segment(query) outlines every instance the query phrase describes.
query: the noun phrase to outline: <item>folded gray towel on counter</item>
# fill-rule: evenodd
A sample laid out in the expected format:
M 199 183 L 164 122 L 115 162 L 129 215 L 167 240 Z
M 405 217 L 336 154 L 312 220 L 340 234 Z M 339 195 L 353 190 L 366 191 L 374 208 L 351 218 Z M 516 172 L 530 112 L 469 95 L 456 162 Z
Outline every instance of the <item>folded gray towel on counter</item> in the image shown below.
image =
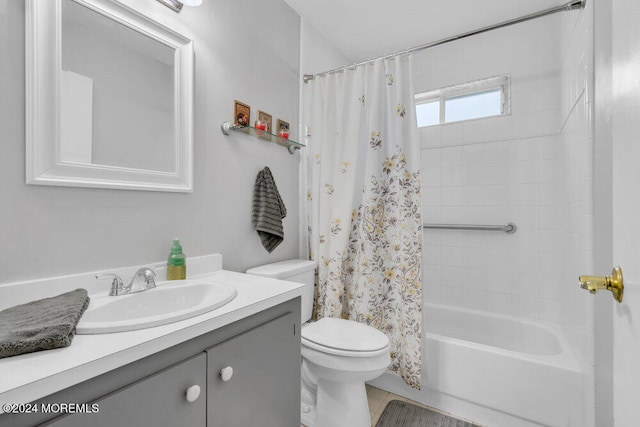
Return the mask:
M 270 254 L 284 239 L 284 235 L 282 219 L 286 217 L 287 211 L 269 168 L 267 166 L 261 171 L 257 175 L 254 188 L 252 210 L 252 222 L 261 240 L 263 246 Z
M 86 289 L 77 289 L 54 297 L 39 300 L 16 306 L 0 311 L 0 358 L 38 351 L 60 348 L 69 346 L 75 334 L 76 325 L 89 304 L 89 298 Z

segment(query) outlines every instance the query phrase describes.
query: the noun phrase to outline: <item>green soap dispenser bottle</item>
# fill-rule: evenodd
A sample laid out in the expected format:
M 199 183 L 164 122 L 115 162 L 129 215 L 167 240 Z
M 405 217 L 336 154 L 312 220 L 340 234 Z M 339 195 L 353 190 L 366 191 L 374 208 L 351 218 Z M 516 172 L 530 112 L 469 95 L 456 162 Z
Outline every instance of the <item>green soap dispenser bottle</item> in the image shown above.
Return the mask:
M 180 244 L 180 240 L 176 238 L 177 239 L 173 239 L 173 244 L 168 258 L 167 267 L 167 280 L 182 280 L 186 279 L 186 257 L 182 251 L 182 247 Z

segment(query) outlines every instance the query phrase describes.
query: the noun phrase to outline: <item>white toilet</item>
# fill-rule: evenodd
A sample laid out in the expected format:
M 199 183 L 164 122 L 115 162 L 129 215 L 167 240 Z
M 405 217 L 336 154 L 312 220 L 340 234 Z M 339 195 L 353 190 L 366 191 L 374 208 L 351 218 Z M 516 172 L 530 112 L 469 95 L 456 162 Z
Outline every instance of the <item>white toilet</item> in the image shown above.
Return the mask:
M 289 260 L 249 269 L 246 274 L 249 274 L 307 284 L 302 297 L 302 330 L 301 334 L 302 372 L 302 395 L 301 422 L 308 427 L 367 427 L 371 425 L 364 381 L 372 380 L 382 374 L 390 364 L 389 341 L 385 334 L 369 326 L 349 320 L 333 318 L 323 318 L 316 322 L 304 323 L 311 319 L 313 304 L 315 263 L 311 261 L 297 260 Z

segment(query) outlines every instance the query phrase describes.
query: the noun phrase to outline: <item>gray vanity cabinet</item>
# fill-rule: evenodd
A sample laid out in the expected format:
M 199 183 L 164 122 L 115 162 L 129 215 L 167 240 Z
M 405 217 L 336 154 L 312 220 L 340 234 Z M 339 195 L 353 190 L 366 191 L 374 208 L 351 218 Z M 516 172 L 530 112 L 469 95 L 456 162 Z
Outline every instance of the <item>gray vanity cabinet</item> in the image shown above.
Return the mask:
M 246 427 L 251 426 L 270 427 L 299 426 L 300 390 L 300 342 L 294 333 L 297 326 L 292 313 L 285 315 L 219 344 L 207 350 L 208 364 L 207 392 L 208 408 L 207 427 Z
M 205 425 L 206 415 L 206 379 L 203 374 L 206 370 L 206 354 L 201 354 L 135 383 L 94 402 L 97 406 L 98 412 L 78 414 L 63 417 L 48 425 L 52 427 L 102 427 L 125 426 L 147 427 L 166 426 L 200 427 Z M 195 400 L 195 391 L 197 386 L 201 391 Z M 191 388 L 189 397 L 192 402 L 188 401 L 186 391 Z
M 30 427 L 37 426 L 64 427 L 111 427 L 115 426 L 148 427 L 296 427 L 300 425 L 300 299 L 296 298 L 121 367 L 41 399 L 37 405 L 65 402 L 90 406 L 97 403 L 99 411 L 91 413 L 76 413 L 63 415 L 50 413 L 0 415 L 0 427 Z M 199 386 L 199 396 L 195 399 L 193 391 L 186 393 L 192 386 Z

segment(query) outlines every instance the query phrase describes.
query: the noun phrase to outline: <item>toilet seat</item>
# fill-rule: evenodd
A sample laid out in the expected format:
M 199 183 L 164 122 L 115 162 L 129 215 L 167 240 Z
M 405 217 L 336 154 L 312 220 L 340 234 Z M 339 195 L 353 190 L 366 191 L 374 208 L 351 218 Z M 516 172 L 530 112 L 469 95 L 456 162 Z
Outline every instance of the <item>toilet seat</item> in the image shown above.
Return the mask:
M 302 344 L 313 349 L 324 353 L 347 357 L 376 357 L 389 351 L 389 340 L 385 334 L 370 326 L 349 320 L 336 318 L 323 318 L 315 322 L 308 324 L 302 328 L 301 337 Z

